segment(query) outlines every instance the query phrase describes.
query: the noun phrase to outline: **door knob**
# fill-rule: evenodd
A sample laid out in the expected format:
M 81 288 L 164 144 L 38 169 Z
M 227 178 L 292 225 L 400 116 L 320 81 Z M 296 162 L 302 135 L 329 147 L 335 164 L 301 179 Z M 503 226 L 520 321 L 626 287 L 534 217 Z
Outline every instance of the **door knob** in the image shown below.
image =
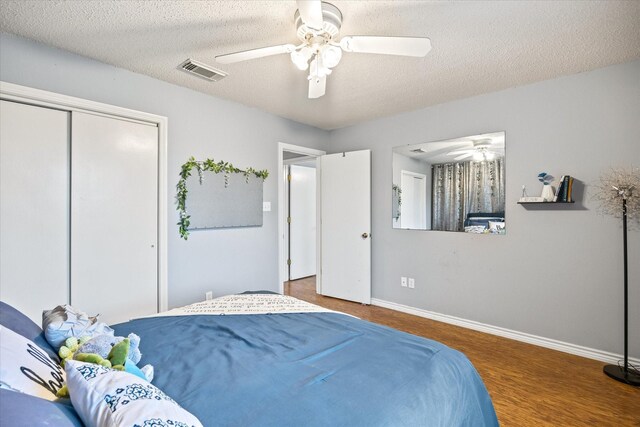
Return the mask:
M 367 239 L 369 236 L 369 234 L 365 232 L 366 233 L 363 233 L 361 237 L 364 239 Z

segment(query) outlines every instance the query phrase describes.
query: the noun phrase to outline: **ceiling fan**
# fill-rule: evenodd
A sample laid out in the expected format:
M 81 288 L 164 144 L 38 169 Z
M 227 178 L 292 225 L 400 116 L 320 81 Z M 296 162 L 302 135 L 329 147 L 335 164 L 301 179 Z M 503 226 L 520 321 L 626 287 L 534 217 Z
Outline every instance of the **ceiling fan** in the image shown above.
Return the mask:
M 494 143 L 492 139 L 488 138 L 476 140 L 472 141 L 472 148 L 455 150 L 447 153 L 447 155 L 454 156 L 456 161 L 465 159 L 471 156 L 474 161 L 490 161 L 502 155 L 504 148 L 504 144 Z
M 286 44 L 249 50 L 216 56 L 216 61 L 222 64 L 229 64 L 279 54 L 288 53 L 296 67 L 302 71 L 309 69 L 309 85 L 308 98 L 319 98 L 325 94 L 326 86 L 326 78 L 339 63 L 343 52 L 366 53 L 420 57 L 424 57 L 431 49 L 430 39 L 425 37 L 352 36 L 345 36 L 338 42 L 337 38 L 342 24 L 342 15 L 339 9 L 332 4 L 318 0 L 297 0 L 298 9 L 295 13 L 294 18 L 298 37 L 302 43 L 297 45 L 291 44 Z

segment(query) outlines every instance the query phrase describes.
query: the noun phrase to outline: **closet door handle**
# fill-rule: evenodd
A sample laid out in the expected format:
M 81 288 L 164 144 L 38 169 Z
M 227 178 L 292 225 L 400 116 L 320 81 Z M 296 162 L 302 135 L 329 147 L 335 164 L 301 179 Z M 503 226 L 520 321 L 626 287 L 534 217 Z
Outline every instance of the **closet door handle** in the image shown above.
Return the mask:
M 365 232 L 365 234 L 364 232 L 361 236 L 363 239 L 367 239 L 369 236 L 369 234 Z

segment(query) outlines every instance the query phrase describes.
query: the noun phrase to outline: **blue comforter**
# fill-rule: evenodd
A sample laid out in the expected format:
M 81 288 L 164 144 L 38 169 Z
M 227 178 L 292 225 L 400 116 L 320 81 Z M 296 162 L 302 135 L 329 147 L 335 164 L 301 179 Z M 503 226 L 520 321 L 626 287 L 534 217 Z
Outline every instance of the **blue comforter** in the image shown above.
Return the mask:
M 142 364 L 151 363 L 155 368 L 154 383 L 208 426 L 493 426 L 498 425 L 492 402 L 476 370 L 464 355 L 439 343 L 337 313 L 306 313 L 301 314 L 243 315 L 216 316 L 206 315 L 139 319 L 114 326 L 117 336 L 135 332 L 141 337 Z

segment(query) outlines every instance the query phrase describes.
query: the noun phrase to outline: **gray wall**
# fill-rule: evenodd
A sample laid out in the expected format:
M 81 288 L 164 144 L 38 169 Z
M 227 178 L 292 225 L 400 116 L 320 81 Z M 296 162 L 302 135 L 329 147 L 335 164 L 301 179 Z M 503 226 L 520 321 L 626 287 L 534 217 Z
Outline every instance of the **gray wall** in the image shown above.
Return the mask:
M 606 351 L 622 353 L 622 241 L 620 220 L 597 214 L 590 185 L 611 166 L 640 165 L 640 62 L 633 62 L 439 105 L 330 132 L 330 152 L 372 148 L 372 257 L 373 297 L 394 302 Z M 391 229 L 392 147 L 504 130 L 506 134 L 507 235 L 501 236 Z M 542 170 L 558 177 L 563 174 L 575 176 L 585 186 L 576 188 L 578 203 L 565 209 L 529 210 L 516 204 L 525 183 L 530 195 L 537 195 L 541 188 L 536 176 Z M 636 230 L 629 235 L 630 277 L 630 352 L 633 357 L 640 356 L 640 234 Z M 400 288 L 400 276 L 416 277 L 416 289 Z
M 327 132 L 234 103 L 202 94 L 197 92 L 6 34 L 0 34 L 0 80 L 156 114 L 168 117 L 168 167 L 169 185 L 167 189 L 169 221 L 169 306 L 174 307 L 204 299 L 206 291 L 213 290 L 215 296 L 252 289 L 278 290 L 277 205 L 277 141 L 323 149 L 327 139 Z M 272 201 L 272 211 L 265 213 L 264 224 L 261 228 L 230 229 L 193 232 L 187 242 L 179 238 L 176 224 L 178 218 L 174 203 L 176 185 L 180 166 L 191 156 L 229 161 L 239 168 L 250 167 L 269 170 L 270 174 L 264 185 L 264 201 Z
M 168 171 L 169 175 L 169 302 L 171 307 L 201 300 L 208 289 L 218 295 L 247 289 L 277 289 L 277 224 L 276 145 L 277 141 L 335 151 L 368 148 L 373 149 L 373 297 L 577 344 L 618 353 L 622 351 L 622 315 L 621 228 L 618 220 L 597 215 L 589 187 L 607 167 L 640 162 L 640 61 L 489 94 L 373 121 L 329 133 L 239 105 L 5 34 L 0 37 L 0 80 L 162 115 L 169 117 Z M 440 232 L 396 230 L 391 228 L 391 147 L 502 130 L 507 132 L 507 216 L 509 224 L 507 236 L 490 236 Z M 264 227 L 194 232 L 186 243 L 178 238 L 173 197 L 180 165 L 190 156 L 229 160 L 239 167 L 267 168 L 272 174 L 265 184 L 264 201 L 271 201 L 273 211 L 265 214 Z M 531 196 L 540 190 L 536 175 L 543 170 L 557 176 L 568 172 L 586 185 L 576 193 L 580 202 L 568 209 L 530 211 L 516 204 L 522 183 L 527 185 Z M 640 272 L 640 232 L 630 233 L 631 355 L 640 358 Z M 399 276 L 416 277 L 416 289 L 400 288 Z

